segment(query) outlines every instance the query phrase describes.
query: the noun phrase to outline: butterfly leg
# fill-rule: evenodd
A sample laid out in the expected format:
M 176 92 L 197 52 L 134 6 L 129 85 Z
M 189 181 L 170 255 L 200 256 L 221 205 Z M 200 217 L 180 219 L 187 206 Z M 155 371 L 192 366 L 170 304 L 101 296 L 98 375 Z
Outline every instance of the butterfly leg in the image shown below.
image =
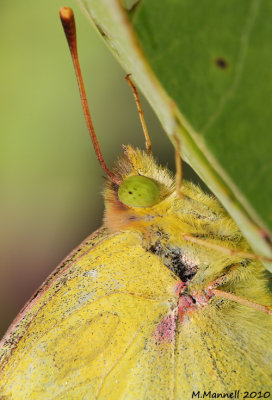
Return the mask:
M 213 294 L 229 300 L 234 301 L 236 302 L 265 313 L 268 314 L 272 315 L 272 310 L 267 306 L 262 305 L 249 300 L 235 295 L 231 293 L 225 292 L 217 289 L 213 289 L 212 292 Z
M 230 268 L 228 272 L 215 280 L 208 286 L 205 292 L 210 298 L 215 295 L 244 305 L 255 309 L 264 313 L 272 315 L 272 310 L 267 306 L 262 305 L 257 303 L 241 297 L 228 292 L 217 289 L 217 287 L 223 285 L 232 279 L 233 279 L 233 275 L 236 275 L 236 271 L 239 264 L 235 264 Z
M 208 285 L 207 290 L 211 290 L 212 291 L 218 287 L 219 286 L 221 286 L 227 283 L 231 280 L 232 280 L 237 276 L 237 272 L 241 266 L 241 264 L 235 264 L 231 266 L 226 273 L 221 276 L 213 281 Z
M 175 179 L 176 189 L 176 193 L 179 198 L 182 198 L 183 196 L 182 192 L 181 191 L 181 187 L 183 176 L 182 164 L 182 160 L 180 154 L 180 142 L 179 138 L 175 135 L 174 134 L 175 146 L 175 158 L 176 174 Z
M 206 240 L 201 239 L 189 234 L 183 233 L 181 235 L 183 239 L 203 246 L 220 252 L 225 254 L 239 257 L 244 258 L 258 260 L 270 262 L 272 263 L 272 258 L 267 257 L 262 255 L 258 255 L 253 253 L 242 251 L 244 250 L 231 249 Z

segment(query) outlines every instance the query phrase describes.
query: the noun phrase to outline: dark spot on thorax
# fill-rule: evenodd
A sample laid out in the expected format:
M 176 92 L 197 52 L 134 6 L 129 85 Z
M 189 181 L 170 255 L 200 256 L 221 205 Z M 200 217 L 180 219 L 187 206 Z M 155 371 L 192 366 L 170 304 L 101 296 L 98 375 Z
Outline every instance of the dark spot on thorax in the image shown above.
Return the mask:
M 181 279 L 182 282 L 188 282 L 194 277 L 198 270 L 198 266 L 192 263 L 183 261 L 187 257 L 183 257 L 181 249 L 167 245 L 165 246 L 160 243 L 159 239 L 155 244 L 151 245 L 147 250 L 154 254 L 158 255 L 161 259 L 164 265 L 177 276 Z

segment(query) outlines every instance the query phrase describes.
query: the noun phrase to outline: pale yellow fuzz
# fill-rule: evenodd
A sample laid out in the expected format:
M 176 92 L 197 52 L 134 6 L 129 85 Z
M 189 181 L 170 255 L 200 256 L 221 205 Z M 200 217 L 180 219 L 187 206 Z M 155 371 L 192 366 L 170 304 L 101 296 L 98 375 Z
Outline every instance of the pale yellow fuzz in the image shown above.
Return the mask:
M 62 400 L 120 400 L 190 400 L 193 392 L 230 393 L 235 390 L 272 393 L 272 316 L 218 296 L 205 297 L 207 288 L 215 280 L 229 273 L 229 278 L 219 289 L 267 306 L 272 306 L 272 299 L 268 289 L 269 277 L 260 263 L 237 255 L 230 255 L 190 242 L 182 237 L 183 232 L 231 249 L 251 251 L 238 228 L 216 200 L 191 183 L 185 181 L 182 186 L 182 198 L 176 197 L 174 177 L 164 168 L 157 166 L 152 157 L 128 146 L 123 157 L 117 163 L 115 171 L 121 179 L 137 174 L 152 178 L 160 189 L 160 201 L 151 208 L 128 208 L 118 200 L 117 185 L 108 182 L 105 191 L 105 226 L 91 236 L 62 263 L 23 310 L 4 339 L 0 353 L 0 399 L 11 400 L 57 399 Z M 181 280 L 187 285 L 185 292 L 180 291 Z M 183 300 L 191 302 L 191 306 L 180 306 Z

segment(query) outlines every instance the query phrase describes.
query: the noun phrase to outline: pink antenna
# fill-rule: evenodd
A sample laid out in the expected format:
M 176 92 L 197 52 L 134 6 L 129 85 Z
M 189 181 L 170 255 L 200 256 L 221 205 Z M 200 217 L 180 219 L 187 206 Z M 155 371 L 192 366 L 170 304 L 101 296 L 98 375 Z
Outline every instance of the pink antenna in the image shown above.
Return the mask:
M 136 103 L 140 119 L 143 131 L 145 138 L 145 142 L 146 150 L 148 154 L 151 154 L 151 142 L 146 124 L 144 117 L 143 111 L 141 105 L 138 93 L 136 88 L 130 78 L 130 74 L 128 74 L 125 78 L 130 86 L 132 90 Z
M 110 180 L 119 185 L 120 185 L 121 181 L 109 170 L 103 158 L 95 132 L 90 114 L 87 98 L 78 57 L 76 35 L 76 29 L 75 25 L 74 14 L 71 8 L 67 7 L 62 7 L 59 11 L 60 16 L 62 24 L 68 44 L 72 58 L 73 63 L 75 70 L 78 85 L 82 104 L 85 118 L 87 125 L 92 141 L 95 152 L 98 160 L 101 166 L 104 170 L 108 176 Z

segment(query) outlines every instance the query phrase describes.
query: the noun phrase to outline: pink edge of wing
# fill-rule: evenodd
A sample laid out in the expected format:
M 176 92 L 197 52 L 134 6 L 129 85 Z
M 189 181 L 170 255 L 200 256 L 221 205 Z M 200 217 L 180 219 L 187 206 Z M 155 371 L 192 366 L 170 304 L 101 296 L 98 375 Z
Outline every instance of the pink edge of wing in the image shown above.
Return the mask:
M 0 351 L 9 340 L 10 335 L 15 332 L 18 325 L 19 325 L 26 315 L 41 297 L 54 283 L 71 265 L 75 261 L 74 258 L 79 251 L 84 247 L 88 241 L 100 235 L 103 239 L 103 227 L 102 227 L 87 237 L 82 243 L 69 253 L 69 254 L 53 271 L 34 293 L 28 301 L 23 307 L 13 321 L 9 327 L 7 331 L 3 337 L 0 341 Z M 19 342 L 22 336 L 23 335 L 12 338 L 12 342 L 13 344 L 9 355 L 4 362 L 0 367 L 0 372 L 4 367 L 9 358 L 10 355 Z M 86 254 L 90 250 L 89 248 L 83 253 L 81 253 L 77 260 Z M 26 329 L 30 324 L 36 314 L 34 314 L 27 324 Z M 40 311 L 38 309 L 37 313 Z

